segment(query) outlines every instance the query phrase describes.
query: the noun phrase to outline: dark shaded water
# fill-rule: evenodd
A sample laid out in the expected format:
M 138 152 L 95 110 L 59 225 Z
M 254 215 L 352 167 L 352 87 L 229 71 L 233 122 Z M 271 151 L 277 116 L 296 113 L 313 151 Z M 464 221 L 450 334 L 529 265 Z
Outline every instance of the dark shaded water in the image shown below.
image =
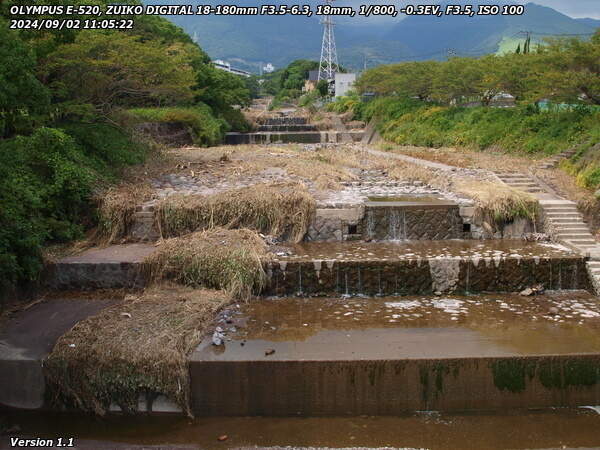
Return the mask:
M 126 418 L 118 416 L 100 419 L 77 415 L 59 414 L 3 414 L 4 422 L 13 425 L 18 424 L 23 435 L 39 437 L 74 437 L 79 448 L 109 449 L 130 447 L 117 444 L 159 445 L 163 448 L 194 448 L 213 449 L 284 446 L 299 447 L 381 447 L 474 450 L 574 448 L 596 448 L 600 446 L 600 414 L 588 409 L 558 409 L 537 411 L 504 411 L 500 413 L 465 414 L 445 414 L 427 413 L 398 417 L 268 418 L 212 418 L 192 420 L 174 416 Z M 0 449 L 8 449 L 8 436 L 1 436 Z M 227 435 L 227 440 L 219 442 L 217 437 Z

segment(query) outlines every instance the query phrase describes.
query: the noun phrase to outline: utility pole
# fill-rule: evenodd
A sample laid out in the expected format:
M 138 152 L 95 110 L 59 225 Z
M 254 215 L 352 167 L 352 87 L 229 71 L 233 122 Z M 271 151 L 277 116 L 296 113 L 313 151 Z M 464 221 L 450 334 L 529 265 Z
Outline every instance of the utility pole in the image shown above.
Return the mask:
M 325 15 L 321 22 L 324 26 L 323 33 L 321 54 L 319 68 L 318 81 L 325 80 L 328 82 L 328 89 L 330 94 L 333 94 L 335 89 L 335 74 L 338 69 L 338 63 L 336 47 L 334 33 L 333 29 L 334 25 L 331 15 Z M 325 0 L 325 5 L 332 6 L 334 0 Z
M 525 42 L 522 53 L 526 54 L 530 53 L 531 42 L 531 38 L 532 32 L 530 31 L 520 31 L 519 33 L 524 35 L 525 37 Z

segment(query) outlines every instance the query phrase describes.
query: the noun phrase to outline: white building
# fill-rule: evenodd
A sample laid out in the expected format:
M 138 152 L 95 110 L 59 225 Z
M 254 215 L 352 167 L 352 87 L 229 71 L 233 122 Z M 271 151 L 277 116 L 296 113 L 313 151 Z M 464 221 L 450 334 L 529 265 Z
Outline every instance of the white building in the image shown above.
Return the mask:
M 347 95 L 348 91 L 352 89 L 353 86 L 356 79 L 356 73 L 335 73 L 335 97 L 339 97 L 342 96 Z
M 215 60 L 211 62 L 216 68 L 238 75 L 246 77 L 250 77 L 252 74 L 249 72 L 238 69 L 232 67 L 231 64 L 222 60 Z
M 263 68 L 263 72 L 266 73 L 271 73 L 275 71 L 275 67 L 271 63 L 267 63 Z

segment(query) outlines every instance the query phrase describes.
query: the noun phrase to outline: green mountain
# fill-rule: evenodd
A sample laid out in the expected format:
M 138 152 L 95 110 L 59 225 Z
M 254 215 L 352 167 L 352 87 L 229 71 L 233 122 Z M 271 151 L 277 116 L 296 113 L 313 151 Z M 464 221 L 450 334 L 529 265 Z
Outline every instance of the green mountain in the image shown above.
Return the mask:
M 452 54 L 473 56 L 501 51 L 512 51 L 524 36 L 520 31 L 531 31 L 534 43 L 550 35 L 563 34 L 592 35 L 597 25 L 585 19 L 573 19 L 551 8 L 528 3 L 523 16 L 412 16 L 390 20 L 366 20 L 361 17 L 336 19 L 336 39 L 340 63 L 350 68 L 362 68 L 365 63 L 370 66 L 404 60 L 443 59 Z M 281 68 L 296 59 L 318 59 L 320 55 L 322 28 L 318 17 L 290 16 L 211 16 L 169 16 L 168 18 L 181 27 L 201 45 L 212 58 L 227 60 L 237 67 L 256 72 L 262 63 L 270 63 Z M 442 7 L 447 4 L 515 4 L 513 0 L 442 0 Z M 241 6 L 259 6 L 263 4 L 278 4 L 272 1 L 238 0 L 234 4 Z M 211 1 L 191 0 L 197 4 L 207 4 Z M 315 8 L 317 0 L 308 1 Z M 160 4 L 163 0 L 150 0 Z

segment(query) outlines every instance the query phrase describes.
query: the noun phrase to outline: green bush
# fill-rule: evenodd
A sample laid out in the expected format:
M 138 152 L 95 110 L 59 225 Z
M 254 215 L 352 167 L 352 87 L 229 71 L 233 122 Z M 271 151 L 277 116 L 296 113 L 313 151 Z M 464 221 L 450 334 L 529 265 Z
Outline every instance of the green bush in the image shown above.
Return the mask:
M 129 111 L 139 122 L 177 122 L 186 124 L 191 129 L 195 145 L 207 146 L 215 145 L 221 142 L 229 126 L 225 120 L 215 118 L 211 109 L 206 105 L 200 104 L 193 107 L 144 108 L 140 108 L 130 109 Z
M 146 149 L 140 145 L 133 143 L 128 137 L 116 128 L 106 124 L 67 124 L 62 128 L 39 128 L 30 136 L 19 136 L 12 139 L 0 140 L 0 290 L 17 283 L 35 280 L 42 265 L 41 258 L 41 247 L 48 242 L 65 242 L 81 236 L 85 228 L 95 223 L 94 206 L 91 197 L 99 183 L 116 179 L 122 166 L 142 161 Z

